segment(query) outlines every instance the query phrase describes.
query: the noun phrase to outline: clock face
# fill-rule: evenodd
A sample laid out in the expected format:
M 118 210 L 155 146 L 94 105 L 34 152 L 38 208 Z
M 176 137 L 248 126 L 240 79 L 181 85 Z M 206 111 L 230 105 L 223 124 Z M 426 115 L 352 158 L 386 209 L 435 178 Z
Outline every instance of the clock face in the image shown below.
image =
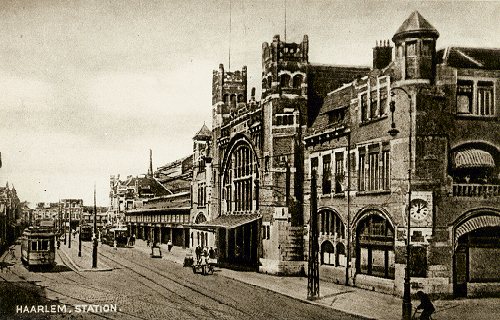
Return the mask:
M 415 199 L 411 201 L 410 214 L 411 218 L 421 221 L 427 217 L 429 213 L 429 210 L 427 201 L 420 199 Z

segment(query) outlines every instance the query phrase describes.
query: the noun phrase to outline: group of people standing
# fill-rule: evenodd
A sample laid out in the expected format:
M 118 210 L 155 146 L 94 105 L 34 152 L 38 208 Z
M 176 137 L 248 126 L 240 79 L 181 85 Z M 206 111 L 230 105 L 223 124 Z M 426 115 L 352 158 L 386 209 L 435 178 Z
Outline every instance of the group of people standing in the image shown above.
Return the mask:
M 216 249 L 213 249 L 213 247 L 207 248 L 209 247 L 202 247 L 198 245 L 195 249 L 196 259 L 196 260 L 198 264 L 207 264 L 209 263 L 209 259 L 215 259 L 217 255 Z

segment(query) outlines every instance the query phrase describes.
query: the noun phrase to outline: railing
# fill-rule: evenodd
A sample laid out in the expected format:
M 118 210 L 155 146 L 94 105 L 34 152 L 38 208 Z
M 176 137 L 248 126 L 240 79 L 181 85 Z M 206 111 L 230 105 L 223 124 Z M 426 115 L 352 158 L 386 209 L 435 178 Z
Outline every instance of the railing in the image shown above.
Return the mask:
M 484 184 L 453 184 L 453 196 L 466 197 L 483 197 L 500 196 L 500 185 Z

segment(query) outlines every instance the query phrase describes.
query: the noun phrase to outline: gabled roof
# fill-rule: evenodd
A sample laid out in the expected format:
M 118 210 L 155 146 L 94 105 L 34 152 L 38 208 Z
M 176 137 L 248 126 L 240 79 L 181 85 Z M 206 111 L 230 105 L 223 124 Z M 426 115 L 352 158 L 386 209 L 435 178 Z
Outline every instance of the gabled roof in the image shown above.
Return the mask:
M 414 11 L 403 23 L 396 32 L 394 36 L 393 35 L 393 40 L 402 38 L 413 35 L 426 35 L 431 36 L 437 38 L 439 37 L 439 32 L 421 15 L 418 11 Z
M 438 63 L 447 65 L 452 67 L 459 68 L 481 69 L 490 70 L 500 70 L 500 48 L 477 48 L 455 47 L 449 47 L 438 52 Z
M 168 190 L 163 187 L 163 185 L 153 178 L 148 176 L 144 176 L 146 177 L 134 177 L 130 179 L 125 183 L 126 185 L 131 187 L 135 186 L 136 181 L 137 181 L 139 189 L 139 194 L 142 194 L 146 190 L 150 191 L 146 193 L 150 193 L 156 196 L 166 195 L 171 194 Z
M 207 124 L 203 124 L 202 128 L 200 129 L 198 133 L 197 132 L 193 138 L 195 140 L 210 140 L 212 135 L 211 131 L 210 130 L 206 125 Z

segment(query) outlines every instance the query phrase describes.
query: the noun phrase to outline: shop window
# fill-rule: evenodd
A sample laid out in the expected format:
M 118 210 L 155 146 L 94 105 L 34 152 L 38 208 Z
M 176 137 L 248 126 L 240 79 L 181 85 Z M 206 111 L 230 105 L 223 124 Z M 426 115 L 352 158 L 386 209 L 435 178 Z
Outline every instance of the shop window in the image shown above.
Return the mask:
M 392 227 L 386 219 L 376 213 L 370 213 L 358 224 L 356 237 L 357 245 L 357 255 L 356 264 L 357 272 L 360 273 L 380 277 L 394 279 L 395 258 L 394 257 L 394 232 Z
M 338 266 L 346 266 L 346 256 L 345 247 L 343 243 L 339 242 L 336 246 L 335 259 L 336 257 L 335 265 Z

